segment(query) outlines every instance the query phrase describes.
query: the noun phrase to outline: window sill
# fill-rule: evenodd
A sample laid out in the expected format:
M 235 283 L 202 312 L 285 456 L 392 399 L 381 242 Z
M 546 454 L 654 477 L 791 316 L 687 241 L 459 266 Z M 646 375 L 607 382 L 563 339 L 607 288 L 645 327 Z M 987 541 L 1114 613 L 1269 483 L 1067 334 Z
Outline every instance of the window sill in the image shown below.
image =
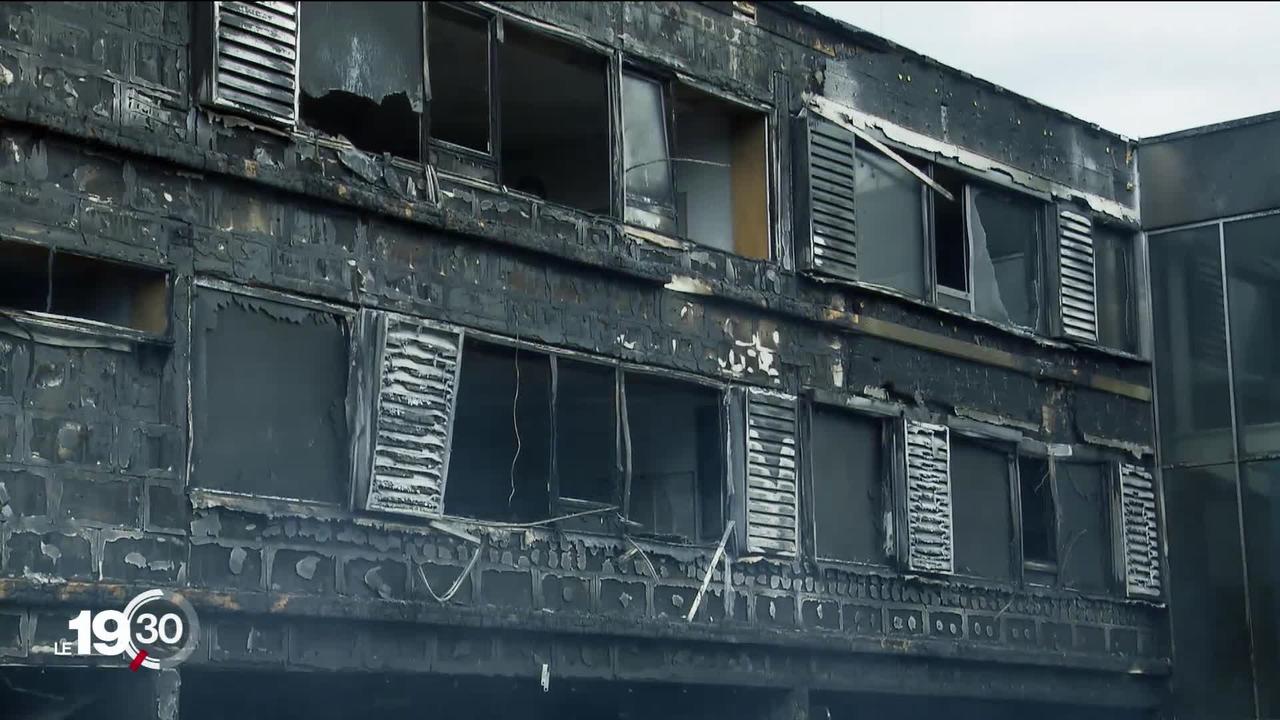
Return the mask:
M 173 345 L 173 338 L 166 333 L 152 333 L 86 319 L 33 311 L 11 310 L 0 310 L 0 332 L 47 344 L 71 347 L 90 347 L 128 351 L 140 346 L 169 347 Z

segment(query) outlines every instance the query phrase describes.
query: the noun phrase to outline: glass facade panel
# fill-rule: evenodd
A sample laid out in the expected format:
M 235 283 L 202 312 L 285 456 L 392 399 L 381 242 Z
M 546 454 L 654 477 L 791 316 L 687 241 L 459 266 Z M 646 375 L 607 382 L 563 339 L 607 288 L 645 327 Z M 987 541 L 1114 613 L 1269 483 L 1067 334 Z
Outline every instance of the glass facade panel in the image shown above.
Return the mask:
M 1280 558 L 1276 555 L 1280 547 L 1280 460 L 1242 464 L 1244 527 L 1253 645 L 1258 686 L 1259 716 L 1269 718 L 1280 716 L 1280 621 Z
M 1224 224 L 1223 228 L 1232 355 L 1232 366 L 1235 389 L 1239 451 L 1242 456 L 1280 452 L 1280 215 Z

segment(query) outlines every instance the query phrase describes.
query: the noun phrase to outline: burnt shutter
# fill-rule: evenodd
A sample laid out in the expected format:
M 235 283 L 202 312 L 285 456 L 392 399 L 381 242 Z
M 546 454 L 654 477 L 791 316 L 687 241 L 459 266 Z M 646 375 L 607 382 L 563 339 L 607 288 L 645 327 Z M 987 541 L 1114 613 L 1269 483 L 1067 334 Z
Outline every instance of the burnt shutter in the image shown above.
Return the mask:
M 207 97 L 214 106 L 277 124 L 292 125 L 297 120 L 299 2 L 213 2 L 214 37 L 213 62 L 208 78 Z
M 439 517 L 442 513 L 453 418 L 460 364 L 461 334 L 456 330 L 439 327 L 414 318 L 397 314 L 365 311 L 377 352 L 374 360 L 370 385 L 373 392 L 372 422 L 369 433 L 372 449 L 366 464 L 368 471 L 367 491 L 363 502 L 364 509 L 423 517 Z
M 796 397 L 754 388 L 747 391 L 746 450 L 746 472 L 747 552 L 795 556 L 798 548 L 797 435 Z
M 811 114 L 801 117 L 796 133 L 796 204 L 798 260 L 801 269 L 817 274 L 845 280 L 856 280 L 858 276 L 858 258 L 855 225 L 855 161 L 854 134 L 832 123 Z
M 905 420 L 905 544 L 906 567 L 914 571 L 946 573 L 954 572 L 954 556 L 952 502 L 949 457 L 949 431 L 947 427 L 918 421 Z
M 1092 232 L 1092 223 L 1088 216 L 1074 210 L 1069 206 L 1058 206 L 1058 235 L 1059 299 L 1062 332 L 1065 337 L 1093 342 L 1098 340 L 1095 261 Z
M 1131 596 L 1159 597 L 1161 593 L 1162 577 L 1155 483 L 1152 474 L 1140 466 L 1120 464 L 1120 492 L 1123 565 L 1126 593 Z

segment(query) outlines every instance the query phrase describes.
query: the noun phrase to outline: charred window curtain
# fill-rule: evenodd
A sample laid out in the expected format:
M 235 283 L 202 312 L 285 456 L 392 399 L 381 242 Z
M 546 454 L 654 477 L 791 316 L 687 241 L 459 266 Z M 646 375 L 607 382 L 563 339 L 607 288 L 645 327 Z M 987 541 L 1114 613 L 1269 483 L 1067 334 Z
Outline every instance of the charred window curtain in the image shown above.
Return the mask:
M 421 125 L 425 99 L 422 3 L 403 2 L 308 2 L 302 3 L 300 112 L 302 122 L 309 128 L 346 139 L 362 150 L 416 160 L 421 159 Z
M 193 302 L 193 483 L 196 487 L 245 494 L 334 503 L 347 500 L 349 447 L 346 414 L 350 323 L 343 317 L 308 307 L 199 287 Z
M 988 187 L 968 186 L 969 204 L 968 226 L 972 263 L 974 310 L 979 316 L 1040 331 L 1042 324 L 1042 288 L 1043 204 Z

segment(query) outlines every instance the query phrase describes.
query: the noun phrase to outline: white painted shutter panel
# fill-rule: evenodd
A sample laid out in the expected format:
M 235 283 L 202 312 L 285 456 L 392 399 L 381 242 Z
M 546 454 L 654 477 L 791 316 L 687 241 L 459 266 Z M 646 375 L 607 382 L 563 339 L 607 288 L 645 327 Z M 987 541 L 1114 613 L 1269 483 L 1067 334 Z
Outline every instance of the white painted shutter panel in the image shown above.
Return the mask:
M 749 552 L 796 556 L 798 547 L 797 436 L 796 397 L 754 388 L 747 391 L 746 503 L 747 513 L 747 548 Z
M 952 495 L 949 468 L 949 431 L 947 427 L 918 421 L 905 420 L 906 484 L 906 556 L 908 568 L 915 571 L 947 573 L 954 572 Z
M 215 105 L 278 124 L 293 125 L 297 118 L 299 13 L 299 2 L 214 2 L 216 32 L 212 90 L 212 100 Z
M 374 415 L 372 467 L 366 509 L 424 517 L 437 517 L 442 514 L 453 418 L 460 366 L 461 334 L 456 331 L 444 330 L 407 316 L 385 313 L 382 320 L 385 324 L 383 347 L 378 358 L 374 385 L 376 396 Z
M 1129 596 L 1159 597 L 1161 593 L 1162 577 L 1158 519 L 1154 479 L 1150 473 L 1141 467 L 1128 464 L 1120 464 L 1122 545 L 1126 591 Z
M 1095 263 L 1091 219 L 1065 206 L 1058 206 L 1059 266 L 1060 280 L 1059 284 L 1062 332 L 1067 337 L 1094 342 L 1098 339 L 1097 324 Z
M 801 136 L 803 143 L 801 159 L 808 170 L 797 181 L 800 187 L 799 216 L 807 219 L 808 226 L 800 228 L 800 238 L 808 241 L 800 258 L 802 268 L 823 275 L 846 280 L 856 280 L 858 276 L 858 258 L 855 221 L 855 154 L 854 135 L 845 129 L 814 115 L 809 115 Z

